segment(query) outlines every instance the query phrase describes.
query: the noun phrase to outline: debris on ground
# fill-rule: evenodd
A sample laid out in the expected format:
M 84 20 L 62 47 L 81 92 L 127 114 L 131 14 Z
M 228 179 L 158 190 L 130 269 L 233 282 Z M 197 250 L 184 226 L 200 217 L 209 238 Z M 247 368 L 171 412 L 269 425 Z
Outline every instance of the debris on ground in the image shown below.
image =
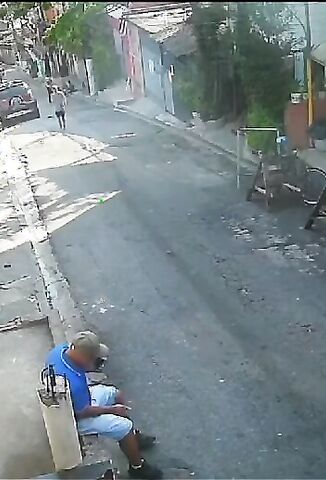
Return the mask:
M 134 137 L 137 135 L 134 133 L 126 133 L 124 134 L 120 134 L 112 136 L 111 135 L 111 139 L 120 139 Z
M 304 325 L 300 325 L 302 326 L 300 327 L 305 329 L 307 333 L 311 333 L 315 331 L 315 330 L 312 325 L 313 324 L 306 324 Z

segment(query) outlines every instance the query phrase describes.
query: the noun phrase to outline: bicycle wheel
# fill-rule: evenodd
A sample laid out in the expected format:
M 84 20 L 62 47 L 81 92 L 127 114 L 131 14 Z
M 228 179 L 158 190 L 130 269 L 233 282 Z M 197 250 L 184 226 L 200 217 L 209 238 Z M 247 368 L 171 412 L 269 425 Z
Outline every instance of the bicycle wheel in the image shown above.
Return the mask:
M 326 172 L 318 168 L 314 167 L 308 167 L 306 171 L 305 183 L 303 190 L 303 198 L 305 203 L 309 205 L 316 205 L 317 201 L 318 201 L 319 197 L 326 185 Z

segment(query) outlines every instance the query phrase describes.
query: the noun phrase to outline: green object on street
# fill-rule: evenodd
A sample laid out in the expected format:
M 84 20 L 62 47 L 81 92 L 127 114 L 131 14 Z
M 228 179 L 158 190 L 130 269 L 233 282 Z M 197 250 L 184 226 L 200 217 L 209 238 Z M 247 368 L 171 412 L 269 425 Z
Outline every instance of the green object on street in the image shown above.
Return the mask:
M 105 203 L 105 199 L 101 198 L 99 200 L 100 205 L 101 204 Z

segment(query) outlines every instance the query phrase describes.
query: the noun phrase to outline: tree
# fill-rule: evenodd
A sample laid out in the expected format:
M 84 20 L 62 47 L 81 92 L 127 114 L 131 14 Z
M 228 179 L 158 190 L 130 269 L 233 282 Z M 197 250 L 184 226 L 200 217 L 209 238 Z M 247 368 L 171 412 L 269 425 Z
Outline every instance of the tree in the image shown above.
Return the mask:
M 67 53 L 74 54 L 82 58 L 92 58 L 98 90 L 101 90 L 118 78 L 120 74 L 120 64 L 114 49 L 114 44 L 113 35 L 107 22 L 104 3 L 75 2 L 77 3 L 64 13 L 50 31 L 47 38 L 47 44 L 60 47 Z
M 84 58 L 87 54 L 87 35 L 86 14 L 82 3 L 78 2 L 60 17 L 58 21 L 50 30 L 47 37 L 47 43 L 54 46 L 61 46 L 66 52 L 78 55 Z
M 238 46 L 237 57 L 237 66 L 246 101 L 247 119 L 249 126 L 270 127 L 282 128 L 284 108 L 289 98 L 293 82 L 292 71 L 286 67 L 285 58 L 288 54 L 291 43 L 291 36 L 289 30 L 290 17 L 284 4 L 256 3 L 240 3 L 238 5 L 238 13 L 236 35 L 236 41 Z M 253 148 L 267 150 L 276 144 L 272 134 L 252 133 L 249 136 L 249 142 Z
M 39 7 L 43 12 L 52 7 L 52 2 L 3 2 L 0 6 L 0 18 L 5 20 L 14 19 L 12 20 L 18 19 L 22 19 L 26 18 L 29 12 L 33 9 Z
M 198 49 L 198 70 L 200 74 L 200 84 L 196 87 L 200 89 L 200 96 L 202 104 L 200 113 L 204 119 L 216 118 L 228 112 L 230 108 L 230 94 L 229 90 L 230 82 L 230 60 L 232 39 L 229 31 L 223 32 L 227 14 L 223 3 L 216 3 L 204 8 L 200 5 L 193 5 L 193 11 L 192 22 L 197 41 Z
M 106 13 L 101 9 L 100 11 L 89 16 L 87 20 L 88 40 L 90 55 L 93 61 L 93 65 L 97 89 L 102 90 L 116 81 L 121 75 L 120 61 L 118 55 L 116 54 L 113 33 L 111 27 L 108 22 Z
M 195 6 L 192 20 L 198 45 L 198 65 L 202 76 L 201 95 L 203 99 L 203 111 L 208 118 L 218 118 L 232 111 L 232 96 L 233 98 L 233 109 L 236 113 L 243 109 L 251 114 L 255 106 L 259 106 L 260 112 L 264 109 L 264 118 L 269 116 L 272 123 L 281 122 L 285 103 L 289 97 L 292 84 L 291 72 L 287 69 L 284 59 L 289 53 L 292 39 L 289 26 L 293 18 L 290 11 L 284 3 L 261 2 L 234 2 L 230 4 L 216 3 L 204 8 L 199 5 Z M 234 28 L 229 27 L 234 24 Z M 231 4 L 232 9 L 228 8 Z
M 284 59 L 288 53 L 288 18 L 281 4 L 266 4 L 263 9 L 261 3 L 238 3 L 239 10 L 237 34 L 239 73 L 246 96 L 248 104 L 259 104 L 267 109 L 273 118 L 281 120 L 285 103 L 288 100 L 292 85 L 292 73 L 286 66 Z
M 34 9 L 40 2 L 4 2 L 0 4 L 0 18 L 6 21 L 10 27 L 12 36 L 14 40 L 13 44 L 13 48 L 16 52 L 19 59 L 19 52 L 23 52 L 25 48 L 23 44 L 23 35 L 19 36 L 16 30 L 16 20 L 20 19 L 20 28 L 24 27 L 25 29 L 29 29 L 30 33 L 34 34 L 33 30 L 27 20 L 28 13 Z M 44 4 L 50 5 L 50 2 L 41 2 Z

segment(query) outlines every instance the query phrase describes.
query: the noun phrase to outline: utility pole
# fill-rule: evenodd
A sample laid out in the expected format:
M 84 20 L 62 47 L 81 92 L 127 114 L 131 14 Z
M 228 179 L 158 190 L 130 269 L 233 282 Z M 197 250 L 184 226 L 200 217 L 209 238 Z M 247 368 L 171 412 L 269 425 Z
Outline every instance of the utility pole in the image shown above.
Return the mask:
M 310 11 L 309 2 L 305 2 L 304 5 L 305 9 L 306 31 L 306 64 L 307 79 L 308 101 L 308 126 L 311 126 L 314 118 L 314 101 L 313 97 L 314 93 L 313 91 L 312 70 L 311 52 L 312 48 L 311 30 L 310 17 Z
M 84 45 L 83 60 L 86 77 L 88 94 L 91 95 L 90 81 L 89 76 L 88 67 L 86 57 L 87 52 L 85 50 L 85 38 L 83 42 Z M 82 10 L 85 15 L 86 10 L 86 6 L 85 2 L 82 2 Z

